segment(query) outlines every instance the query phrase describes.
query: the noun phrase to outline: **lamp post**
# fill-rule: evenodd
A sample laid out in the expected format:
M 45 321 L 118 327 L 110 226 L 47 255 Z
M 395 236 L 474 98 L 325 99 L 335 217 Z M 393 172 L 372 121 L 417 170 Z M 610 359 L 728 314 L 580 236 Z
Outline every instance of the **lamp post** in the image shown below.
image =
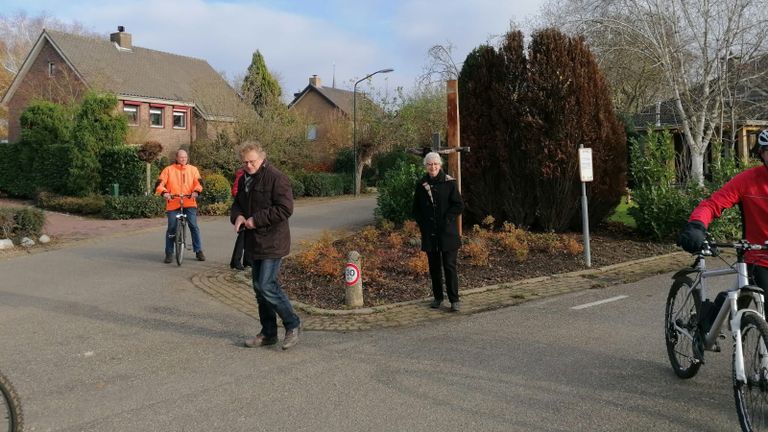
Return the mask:
M 356 133 L 356 88 L 359 83 L 379 73 L 388 73 L 395 70 L 391 68 L 386 68 L 374 72 L 362 78 L 354 83 L 353 90 L 353 165 L 353 193 L 355 197 L 359 195 L 357 180 L 357 156 Z

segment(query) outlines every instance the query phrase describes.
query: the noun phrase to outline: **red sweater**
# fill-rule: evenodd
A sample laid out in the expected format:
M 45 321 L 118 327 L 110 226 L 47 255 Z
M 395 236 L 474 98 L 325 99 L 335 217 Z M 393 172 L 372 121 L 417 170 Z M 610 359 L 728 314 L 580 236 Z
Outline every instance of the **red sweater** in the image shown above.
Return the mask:
M 742 221 L 744 238 L 751 243 L 764 244 L 768 238 L 768 168 L 762 165 L 738 174 L 721 188 L 699 204 L 691 214 L 689 221 L 698 220 L 708 227 L 713 219 L 720 217 L 723 210 L 738 204 L 742 211 Z M 745 255 L 746 262 L 768 267 L 768 251 L 748 251 Z
M 244 169 L 241 168 L 236 171 L 233 183 L 231 189 L 231 193 L 232 197 L 236 197 L 238 189 L 238 183 L 244 172 Z

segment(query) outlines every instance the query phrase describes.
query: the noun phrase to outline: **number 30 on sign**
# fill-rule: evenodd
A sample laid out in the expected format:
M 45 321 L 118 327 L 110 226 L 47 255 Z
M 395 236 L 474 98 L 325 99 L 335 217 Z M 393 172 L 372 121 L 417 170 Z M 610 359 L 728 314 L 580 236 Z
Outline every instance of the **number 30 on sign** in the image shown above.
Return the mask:
M 358 267 L 353 263 L 347 263 L 344 271 L 345 281 L 347 285 L 353 285 L 359 281 L 360 275 L 360 271 Z

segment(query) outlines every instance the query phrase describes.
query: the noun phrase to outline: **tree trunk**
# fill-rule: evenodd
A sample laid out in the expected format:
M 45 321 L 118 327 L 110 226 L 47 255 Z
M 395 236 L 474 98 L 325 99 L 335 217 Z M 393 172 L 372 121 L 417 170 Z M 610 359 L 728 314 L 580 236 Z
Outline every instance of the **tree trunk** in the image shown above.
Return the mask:
M 362 161 L 358 161 L 354 175 L 355 181 L 353 194 L 356 196 L 360 194 L 361 190 L 362 172 L 363 172 L 364 164 Z
M 695 181 L 699 186 L 703 186 L 704 182 L 703 168 L 705 148 L 698 148 L 690 147 L 691 155 L 691 169 L 690 173 L 691 177 L 690 180 Z
M 149 196 L 150 195 L 152 194 L 151 187 L 151 165 L 150 163 L 146 163 L 146 173 L 147 189 L 145 195 Z

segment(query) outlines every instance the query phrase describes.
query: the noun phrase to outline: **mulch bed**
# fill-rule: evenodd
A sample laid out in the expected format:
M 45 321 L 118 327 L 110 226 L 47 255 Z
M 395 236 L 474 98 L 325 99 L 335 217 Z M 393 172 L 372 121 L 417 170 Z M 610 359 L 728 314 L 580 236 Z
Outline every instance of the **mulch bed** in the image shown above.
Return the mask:
M 561 250 L 551 252 L 538 249 L 531 249 L 526 260 L 522 262 L 516 261 L 511 254 L 492 248 L 488 265 L 471 265 L 467 257 L 460 252 L 458 266 L 460 290 L 473 288 L 586 269 L 583 253 L 573 255 Z M 362 253 L 362 270 L 365 307 L 431 297 L 431 285 L 427 271 L 416 274 L 408 270 L 407 262 L 418 253 L 416 248 L 406 245 L 400 248 L 382 247 L 368 251 L 368 256 L 385 264 L 371 274 L 365 274 L 366 253 Z M 599 228 L 590 235 L 591 264 L 593 268 L 605 266 L 674 252 L 677 248 L 671 243 L 658 243 L 639 240 L 630 232 L 614 224 Z M 299 266 L 293 257 L 284 261 L 281 283 L 291 298 L 320 308 L 344 309 L 345 286 L 342 275 L 342 264 L 339 265 L 339 276 L 335 279 L 314 275 Z M 343 239 L 334 243 L 344 256 L 350 247 Z M 581 242 L 581 234 L 572 234 Z

